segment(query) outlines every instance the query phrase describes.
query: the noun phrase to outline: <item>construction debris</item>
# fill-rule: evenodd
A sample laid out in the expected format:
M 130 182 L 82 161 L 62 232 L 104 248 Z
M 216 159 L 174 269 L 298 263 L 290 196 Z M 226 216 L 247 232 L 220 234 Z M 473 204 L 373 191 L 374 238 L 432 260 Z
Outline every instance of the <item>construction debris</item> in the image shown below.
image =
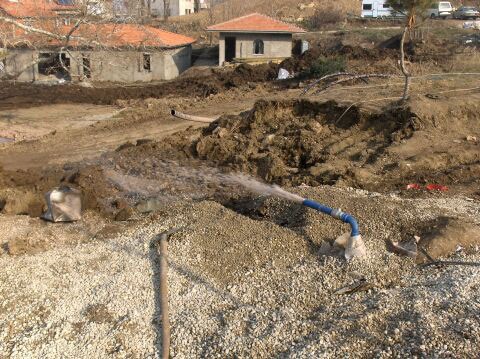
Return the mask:
M 291 75 L 289 71 L 285 69 L 281 68 L 280 69 L 278 75 L 277 80 L 285 80 L 291 77 Z

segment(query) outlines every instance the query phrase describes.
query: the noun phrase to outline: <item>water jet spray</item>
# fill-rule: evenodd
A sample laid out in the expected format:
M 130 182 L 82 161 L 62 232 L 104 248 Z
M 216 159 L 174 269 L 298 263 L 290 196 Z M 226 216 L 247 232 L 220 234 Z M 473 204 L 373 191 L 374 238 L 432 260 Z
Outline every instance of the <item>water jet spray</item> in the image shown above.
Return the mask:
M 225 184 L 230 185 L 240 185 L 252 192 L 262 195 L 273 196 L 297 203 L 328 215 L 350 225 L 352 231 L 344 236 L 339 237 L 335 242 L 338 245 L 345 248 L 345 256 L 348 261 L 354 257 L 363 257 L 366 253 L 366 249 L 360 234 L 358 223 L 353 216 L 338 209 L 333 209 L 324 205 L 309 199 L 304 198 L 296 194 L 289 192 L 278 186 L 266 184 L 246 175 L 238 173 L 234 174 L 228 174 L 220 173 L 217 169 L 205 168 L 184 168 L 173 162 L 159 162 L 159 168 L 162 168 L 162 177 L 180 184 L 180 178 L 184 179 L 196 179 L 201 178 L 211 183 Z M 159 188 L 158 180 L 148 180 L 121 174 L 114 171 L 108 171 L 108 177 L 115 183 L 122 188 L 130 192 L 135 192 L 144 194 L 153 194 Z

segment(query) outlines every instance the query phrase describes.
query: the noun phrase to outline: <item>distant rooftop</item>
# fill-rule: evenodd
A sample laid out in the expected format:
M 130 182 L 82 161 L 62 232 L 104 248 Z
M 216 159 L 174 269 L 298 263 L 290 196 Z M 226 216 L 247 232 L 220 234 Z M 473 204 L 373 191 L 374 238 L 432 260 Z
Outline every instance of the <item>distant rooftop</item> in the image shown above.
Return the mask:
M 68 47 L 75 48 L 95 48 L 97 47 L 115 49 L 128 48 L 140 49 L 141 48 L 157 48 L 166 49 L 187 46 L 195 42 L 195 39 L 186 36 L 173 33 L 152 27 L 130 24 L 116 24 L 108 23 L 106 24 L 82 24 L 72 33 L 72 37 L 68 43 Z M 52 38 L 41 34 L 33 33 L 25 34 L 22 29 L 17 29 L 12 33 L 11 27 L 0 24 L 0 31 L 12 37 L 4 40 L 10 40 L 15 39 L 16 47 L 57 47 L 63 44 L 62 40 Z M 60 35 L 68 35 L 74 26 L 57 26 L 53 24 L 46 24 L 41 29 Z M 0 45 L 3 39 L 0 38 Z
M 60 0 L 56 1 L 50 0 L 0 0 L 0 11 L 12 17 L 19 18 L 48 17 L 53 17 L 57 15 L 55 11 L 76 11 L 80 9 L 74 5 L 74 0 Z
M 299 27 L 280 21 L 259 13 L 254 13 L 241 17 L 237 18 L 218 24 L 208 27 L 207 30 L 214 32 L 251 32 L 274 33 L 304 33 L 306 31 Z

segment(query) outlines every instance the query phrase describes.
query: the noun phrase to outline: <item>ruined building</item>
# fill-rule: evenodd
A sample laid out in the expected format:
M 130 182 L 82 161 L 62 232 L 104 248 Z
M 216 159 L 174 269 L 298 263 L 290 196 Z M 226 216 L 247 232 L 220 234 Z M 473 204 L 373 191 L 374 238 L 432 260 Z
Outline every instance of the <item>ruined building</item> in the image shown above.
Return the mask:
M 96 23 L 87 19 L 78 26 L 77 22 L 78 16 L 71 5 L 46 5 L 39 7 L 30 0 L 17 0 L 24 1 L 12 5 L 10 0 L 0 0 L 0 8 L 5 16 L 27 27 L 23 28 L 0 20 L 1 33 L 0 46 L 5 50 L 0 53 L 0 78 L 22 81 L 37 81 L 59 79 L 70 81 L 129 82 L 173 79 L 191 66 L 191 46 L 196 41 L 192 38 L 151 27 L 131 24 Z M 50 35 L 31 30 L 29 27 L 48 32 Z M 3 6 L 7 1 L 12 6 Z

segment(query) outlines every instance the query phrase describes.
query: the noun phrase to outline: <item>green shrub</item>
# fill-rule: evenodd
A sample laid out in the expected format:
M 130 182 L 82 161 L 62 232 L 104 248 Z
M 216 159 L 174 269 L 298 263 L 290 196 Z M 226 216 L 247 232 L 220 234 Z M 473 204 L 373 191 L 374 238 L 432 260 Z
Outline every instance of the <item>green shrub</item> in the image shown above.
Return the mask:
M 338 72 L 344 72 L 346 69 L 346 63 L 345 58 L 340 56 L 334 57 L 328 57 L 320 56 L 304 73 L 304 77 L 315 78 L 319 78 L 326 75 L 331 74 Z

